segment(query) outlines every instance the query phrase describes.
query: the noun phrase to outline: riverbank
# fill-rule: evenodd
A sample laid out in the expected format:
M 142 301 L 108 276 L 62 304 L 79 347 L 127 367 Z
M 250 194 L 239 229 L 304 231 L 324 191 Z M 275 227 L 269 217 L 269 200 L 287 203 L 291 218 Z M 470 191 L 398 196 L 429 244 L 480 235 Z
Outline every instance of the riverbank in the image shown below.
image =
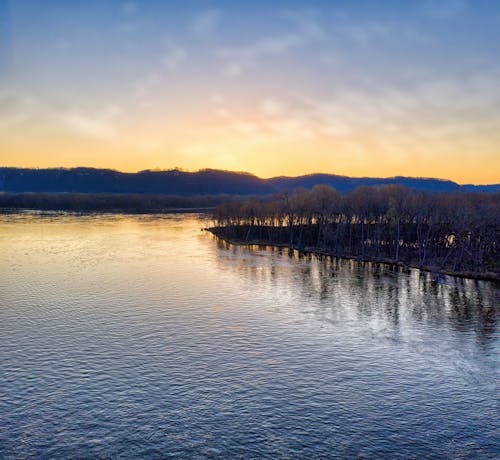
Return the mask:
M 40 215 L 49 214 L 93 215 L 120 214 L 140 215 L 145 214 L 176 214 L 188 213 L 209 214 L 213 209 L 213 207 L 207 207 L 205 208 L 172 208 L 150 209 L 129 209 L 123 208 L 100 210 L 91 210 L 53 209 L 41 209 L 19 208 L 0 208 L 0 214 L 28 214 L 32 213 Z
M 0 192 L 0 211 L 49 211 L 111 213 L 154 213 L 177 212 L 202 212 L 211 210 L 219 204 L 235 201 L 239 197 L 222 194 L 212 195 L 161 195 L 139 194 L 124 194 L 114 193 L 110 194 L 96 193 L 87 194 L 79 193 L 44 193 L 40 192 L 28 193 L 10 193 Z
M 408 269 L 412 268 L 431 273 L 436 278 L 440 275 L 451 276 L 461 278 L 485 281 L 491 281 L 500 284 L 500 274 L 491 272 L 480 273 L 466 272 L 455 272 L 432 266 L 420 266 L 416 264 L 409 263 L 386 258 L 363 258 L 356 256 L 340 256 L 331 251 L 321 248 L 307 246 L 301 249 L 286 243 L 278 243 L 254 239 L 247 241 L 231 239 L 227 237 L 220 232 L 220 227 L 213 227 L 204 229 L 223 241 L 230 244 L 238 246 L 248 246 L 269 247 L 282 248 L 297 251 L 301 254 L 313 255 L 324 257 L 328 257 L 374 263 L 396 266 L 402 268 Z

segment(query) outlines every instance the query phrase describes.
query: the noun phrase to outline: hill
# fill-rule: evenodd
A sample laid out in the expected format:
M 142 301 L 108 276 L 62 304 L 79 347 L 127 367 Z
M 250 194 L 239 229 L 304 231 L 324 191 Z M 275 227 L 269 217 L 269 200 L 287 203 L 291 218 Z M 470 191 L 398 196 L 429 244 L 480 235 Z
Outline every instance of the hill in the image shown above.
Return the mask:
M 327 184 L 345 194 L 362 185 L 372 186 L 393 184 L 402 185 L 420 190 L 445 192 L 468 191 L 500 191 L 500 184 L 478 186 L 469 184 L 461 186 L 453 181 L 429 178 L 397 177 L 388 178 L 352 177 L 327 174 L 316 174 L 294 177 L 278 177 L 263 179 L 248 173 L 206 169 L 195 172 L 188 172 L 180 170 L 155 171 L 147 170 L 135 173 L 126 173 L 108 169 L 80 168 L 27 169 L 6 167 L 0 167 L 0 192 L 20 193 L 25 192 L 72 193 L 116 193 L 141 194 L 198 195 L 230 194 L 235 195 L 263 195 L 287 189 L 302 187 L 309 189 L 319 184 Z

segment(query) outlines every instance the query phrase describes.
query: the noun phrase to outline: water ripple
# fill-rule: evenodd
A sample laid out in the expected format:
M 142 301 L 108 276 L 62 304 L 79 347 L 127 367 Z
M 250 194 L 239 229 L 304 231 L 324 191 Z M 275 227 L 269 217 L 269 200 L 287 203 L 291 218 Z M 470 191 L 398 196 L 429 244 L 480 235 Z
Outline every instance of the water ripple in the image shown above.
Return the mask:
M 449 278 L 439 284 L 416 270 L 396 272 L 369 264 L 301 256 L 274 249 L 230 247 L 199 231 L 205 225 L 197 215 L 113 216 L 31 215 L 0 215 L 0 458 L 416 458 L 495 458 L 499 450 L 497 376 L 499 290 L 494 284 Z

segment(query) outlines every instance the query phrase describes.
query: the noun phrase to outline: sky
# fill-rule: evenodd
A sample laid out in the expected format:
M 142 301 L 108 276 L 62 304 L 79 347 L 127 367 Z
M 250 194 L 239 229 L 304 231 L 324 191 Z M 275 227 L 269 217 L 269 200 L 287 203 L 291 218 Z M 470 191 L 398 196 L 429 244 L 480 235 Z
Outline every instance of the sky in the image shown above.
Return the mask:
M 0 0 L 0 166 L 37 167 L 102 167 L 128 171 L 180 168 L 191 170 L 210 168 L 246 171 L 265 177 L 323 172 L 353 176 L 416 176 L 452 179 L 460 183 L 500 183 L 500 0 L 430 0 L 226 1 Z

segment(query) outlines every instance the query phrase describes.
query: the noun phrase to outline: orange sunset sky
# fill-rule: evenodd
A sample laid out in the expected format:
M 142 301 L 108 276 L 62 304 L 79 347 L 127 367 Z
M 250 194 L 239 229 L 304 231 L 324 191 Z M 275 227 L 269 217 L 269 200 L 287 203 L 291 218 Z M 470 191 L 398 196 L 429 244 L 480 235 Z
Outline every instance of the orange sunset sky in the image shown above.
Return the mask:
M 461 183 L 500 183 L 500 3 L 488 0 L 427 2 L 322 1 L 252 2 L 206 1 L 163 2 L 153 1 L 93 1 L 79 2 L 15 0 L 0 2 L 0 166 L 35 167 L 88 166 L 133 171 L 156 168 L 212 169 L 244 170 L 264 177 L 322 172 L 356 176 L 420 176 L 445 178 Z

